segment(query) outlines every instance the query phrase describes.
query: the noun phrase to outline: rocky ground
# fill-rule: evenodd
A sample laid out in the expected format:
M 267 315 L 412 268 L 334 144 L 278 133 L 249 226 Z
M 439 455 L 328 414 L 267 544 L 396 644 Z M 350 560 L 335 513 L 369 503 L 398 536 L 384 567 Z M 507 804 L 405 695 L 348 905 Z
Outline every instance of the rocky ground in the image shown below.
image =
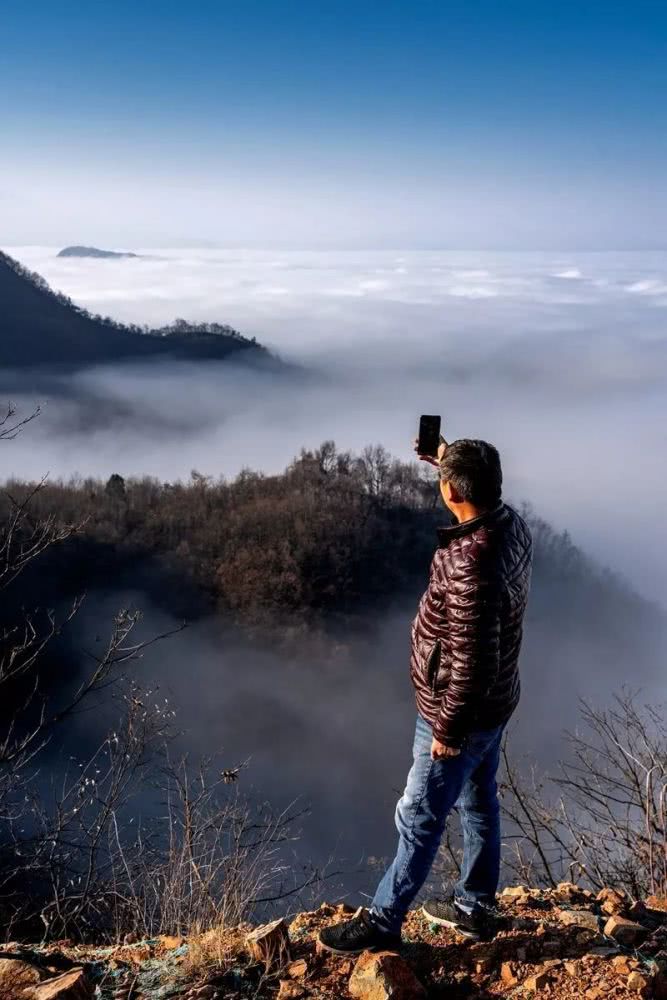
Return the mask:
M 565 882 L 556 889 L 539 891 L 522 887 L 505 888 L 498 903 L 506 924 L 492 942 L 470 942 L 452 931 L 434 926 L 418 911 L 411 913 L 404 930 L 405 945 L 400 955 L 388 952 L 345 960 L 319 950 L 316 941 L 321 926 L 348 917 L 351 907 L 327 905 L 262 928 L 241 927 L 185 939 L 164 937 L 102 948 L 84 947 L 63 941 L 30 949 L 13 942 L 0 950 L 0 1000 L 270 1000 L 305 1000 L 311 998 L 377 1000 L 415 1000 L 422 998 L 465 1000 L 500 997 L 602 1000 L 643 997 L 667 1000 L 667 901 L 654 897 L 636 903 L 611 889 L 596 895 Z

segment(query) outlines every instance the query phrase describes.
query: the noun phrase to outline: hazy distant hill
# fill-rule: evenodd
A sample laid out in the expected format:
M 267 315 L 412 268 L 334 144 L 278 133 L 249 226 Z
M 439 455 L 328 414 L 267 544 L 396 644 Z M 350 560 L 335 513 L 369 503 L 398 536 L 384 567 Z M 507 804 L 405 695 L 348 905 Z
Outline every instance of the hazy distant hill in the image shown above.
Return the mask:
M 72 367 L 88 364 L 167 355 L 184 359 L 222 359 L 241 352 L 255 359 L 271 357 L 265 348 L 230 327 L 217 324 L 191 324 L 179 319 L 169 326 L 154 330 L 120 324 L 107 317 L 92 315 L 61 294 L 54 292 L 40 276 L 29 271 L 14 259 L 0 251 L 0 367 L 52 366 L 56 365 Z
M 136 258 L 140 255 L 130 252 L 124 252 L 104 250 L 99 248 L 75 245 L 77 246 L 69 246 L 61 250 L 57 255 L 59 257 L 72 257 L 111 258 Z

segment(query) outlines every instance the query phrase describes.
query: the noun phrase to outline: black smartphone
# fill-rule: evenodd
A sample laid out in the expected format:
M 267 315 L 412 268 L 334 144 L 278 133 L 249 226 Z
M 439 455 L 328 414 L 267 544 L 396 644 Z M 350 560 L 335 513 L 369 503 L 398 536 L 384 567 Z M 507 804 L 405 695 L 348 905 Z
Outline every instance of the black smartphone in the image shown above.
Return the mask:
M 441 416 L 437 415 L 422 415 L 420 418 L 417 454 L 422 455 L 436 457 L 440 441 Z

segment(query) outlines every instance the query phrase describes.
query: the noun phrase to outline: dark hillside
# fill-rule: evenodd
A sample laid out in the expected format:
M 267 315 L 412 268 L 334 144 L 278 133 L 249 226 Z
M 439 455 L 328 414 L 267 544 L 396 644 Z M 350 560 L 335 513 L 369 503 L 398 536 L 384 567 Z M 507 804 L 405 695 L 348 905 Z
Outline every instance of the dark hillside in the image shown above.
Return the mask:
M 230 327 L 212 324 L 192 326 L 180 320 L 172 326 L 153 331 L 117 323 L 108 317 L 94 316 L 76 305 L 66 296 L 54 292 L 40 276 L 30 272 L 8 255 L 0 252 L 0 367 L 60 366 L 76 367 L 88 364 L 169 356 L 185 360 L 206 359 L 224 359 L 244 351 L 251 359 L 269 358 L 268 352 L 253 340 L 246 338 Z

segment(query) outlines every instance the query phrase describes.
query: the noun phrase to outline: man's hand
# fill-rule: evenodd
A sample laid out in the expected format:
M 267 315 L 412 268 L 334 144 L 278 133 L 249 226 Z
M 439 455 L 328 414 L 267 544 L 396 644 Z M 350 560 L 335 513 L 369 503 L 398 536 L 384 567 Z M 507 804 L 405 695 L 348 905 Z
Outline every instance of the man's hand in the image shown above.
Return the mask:
M 436 456 L 424 455 L 420 455 L 418 452 L 418 447 L 419 439 L 415 437 L 413 444 L 414 450 L 417 454 L 419 460 L 427 462 L 437 467 L 439 467 L 440 462 L 444 456 L 448 444 L 442 439 L 441 439 Z
M 449 747 L 439 742 L 437 739 L 433 738 L 431 748 L 431 757 L 433 761 L 443 758 L 451 758 L 459 756 L 461 752 L 460 749 Z

